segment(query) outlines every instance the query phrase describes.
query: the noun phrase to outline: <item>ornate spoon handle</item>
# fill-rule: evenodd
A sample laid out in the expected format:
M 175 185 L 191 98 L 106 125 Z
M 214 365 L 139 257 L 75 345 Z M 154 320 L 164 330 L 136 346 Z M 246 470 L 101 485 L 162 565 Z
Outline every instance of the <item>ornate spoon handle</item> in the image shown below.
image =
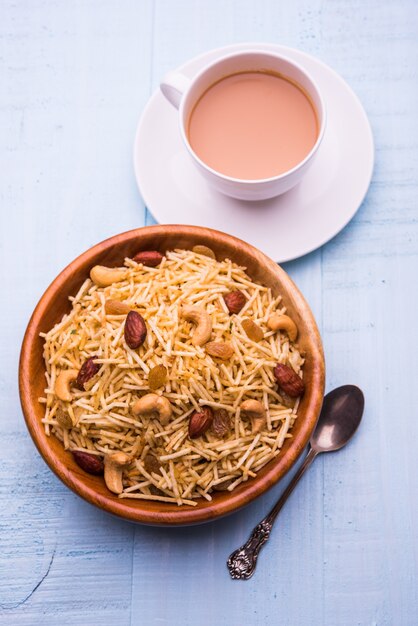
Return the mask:
M 273 525 L 265 519 L 254 528 L 248 540 L 243 546 L 232 553 L 228 559 L 227 564 L 230 574 L 233 579 L 247 579 L 251 577 L 255 569 L 258 556 L 261 548 L 268 539 Z
M 292 492 L 302 475 L 310 465 L 318 453 L 311 448 L 310 449 L 303 463 L 276 504 L 263 520 L 254 528 L 247 542 L 230 555 L 227 562 L 227 566 L 230 574 L 233 579 L 249 579 L 255 571 L 258 555 L 263 545 L 267 542 L 277 515 Z

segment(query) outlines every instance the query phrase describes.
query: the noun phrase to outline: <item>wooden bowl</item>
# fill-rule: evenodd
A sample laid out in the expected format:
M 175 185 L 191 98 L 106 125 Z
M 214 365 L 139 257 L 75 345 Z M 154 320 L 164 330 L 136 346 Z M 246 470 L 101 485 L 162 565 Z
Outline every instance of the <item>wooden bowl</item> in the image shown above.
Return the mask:
M 187 525 L 209 521 L 235 511 L 253 500 L 279 481 L 293 465 L 307 444 L 321 409 L 324 387 L 324 361 L 321 341 L 315 321 L 309 307 L 300 292 L 285 272 L 275 263 L 254 247 L 234 237 L 217 231 L 199 227 L 178 225 L 157 225 L 134 230 L 115 236 L 100 243 L 78 257 L 60 273 L 43 295 L 30 320 L 24 338 L 20 357 L 19 384 L 22 408 L 29 431 L 40 453 L 53 472 L 72 490 L 90 503 L 127 520 L 155 525 Z M 299 329 L 299 346 L 306 354 L 304 373 L 306 391 L 300 404 L 298 418 L 293 426 L 291 438 L 286 439 L 280 454 L 260 471 L 257 477 L 239 485 L 233 492 L 216 492 L 211 503 L 203 499 L 196 507 L 185 507 L 152 501 L 120 499 L 108 491 L 102 478 L 89 475 L 79 468 L 70 454 L 54 436 L 46 437 L 42 421 L 44 408 L 38 401 L 45 387 L 45 370 L 43 358 L 43 342 L 38 333 L 49 331 L 70 309 L 69 295 L 74 295 L 88 275 L 92 266 L 99 264 L 110 266 L 121 265 L 125 257 L 131 257 L 140 250 L 158 250 L 162 252 L 175 248 L 190 248 L 197 244 L 203 244 L 213 249 L 219 260 L 228 258 L 245 267 L 252 279 L 272 288 L 273 292 L 282 294 L 284 303 Z

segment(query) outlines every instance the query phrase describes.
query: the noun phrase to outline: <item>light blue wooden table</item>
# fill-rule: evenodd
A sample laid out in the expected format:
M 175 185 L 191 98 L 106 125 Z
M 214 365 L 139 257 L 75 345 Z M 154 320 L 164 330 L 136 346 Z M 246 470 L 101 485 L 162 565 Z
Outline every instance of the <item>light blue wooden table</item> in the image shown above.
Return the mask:
M 69 0 L 0 0 L 0 238 L 1 295 L 0 402 L 0 624 L 28 626 L 80 625 L 257 626 L 416 626 L 418 622 L 418 513 L 417 324 L 418 8 L 416 1 L 364 0 L 193 0 Z M 325 344 L 329 389 L 349 381 L 363 387 L 367 403 L 363 426 L 350 446 L 339 453 L 318 459 L 283 511 L 253 579 L 247 582 L 230 581 L 225 565 L 226 556 L 241 543 L 282 490 L 286 480 L 239 514 L 206 526 L 174 530 L 135 526 L 107 516 L 71 494 L 45 466 L 28 436 L 20 410 L 17 387 L 18 353 L 28 317 L 42 292 L 58 272 L 78 254 L 105 237 L 154 221 L 141 202 L 134 180 L 131 155 L 137 118 L 162 75 L 188 58 L 213 47 L 241 41 L 277 42 L 313 53 L 337 70 L 358 93 L 370 118 L 376 140 L 376 165 L 372 184 L 364 204 L 350 225 L 325 247 L 284 267 L 307 296 L 317 318 Z

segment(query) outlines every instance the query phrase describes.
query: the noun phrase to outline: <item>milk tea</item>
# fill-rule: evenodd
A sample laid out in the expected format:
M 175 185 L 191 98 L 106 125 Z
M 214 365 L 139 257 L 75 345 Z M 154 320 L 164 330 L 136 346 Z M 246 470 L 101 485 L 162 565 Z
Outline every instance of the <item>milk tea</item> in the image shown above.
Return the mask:
M 220 173 L 237 179 L 258 180 L 277 176 L 288 171 L 301 162 L 310 152 L 318 139 L 319 125 L 315 109 L 309 97 L 299 85 L 280 75 L 261 71 L 249 71 L 226 76 L 208 88 L 194 106 L 188 121 L 188 139 L 196 155 L 208 166 Z

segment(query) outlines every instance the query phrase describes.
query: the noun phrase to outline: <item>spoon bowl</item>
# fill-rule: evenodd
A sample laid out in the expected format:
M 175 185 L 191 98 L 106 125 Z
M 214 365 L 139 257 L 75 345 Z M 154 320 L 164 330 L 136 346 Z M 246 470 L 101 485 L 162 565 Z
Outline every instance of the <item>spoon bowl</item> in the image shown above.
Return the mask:
M 357 387 L 353 385 L 345 385 L 333 390 L 325 396 L 318 421 L 310 440 L 311 448 L 317 453 L 335 451 L 343 447 L 352 437 L 356 431 L 360 423 L 364 409 L 364 396 L 361 390 Z

